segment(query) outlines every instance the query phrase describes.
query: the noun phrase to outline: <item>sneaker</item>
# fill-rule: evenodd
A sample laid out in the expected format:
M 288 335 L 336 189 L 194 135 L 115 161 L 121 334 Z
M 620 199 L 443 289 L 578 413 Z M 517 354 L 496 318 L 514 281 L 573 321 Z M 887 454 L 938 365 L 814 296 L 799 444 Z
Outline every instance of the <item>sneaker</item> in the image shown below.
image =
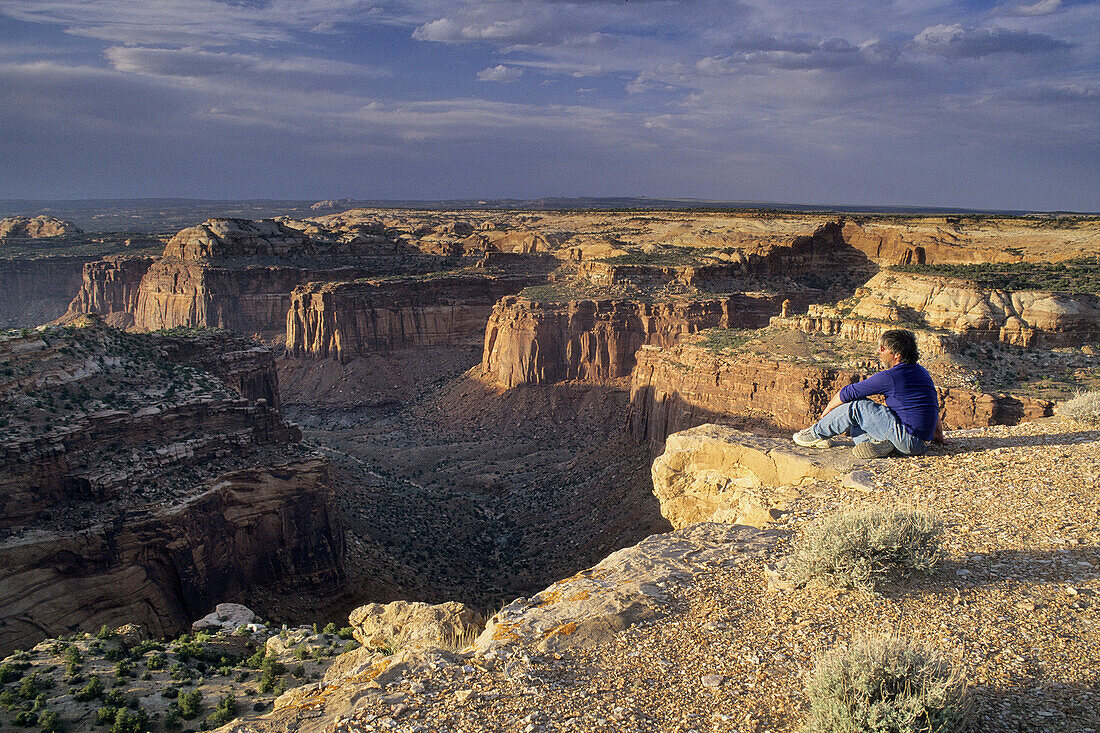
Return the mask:
M 853 456 L 858 459 L 870 459 L 886 457 L 894 451 L 894 445 L 887 439 L 882 441 L 867 441 L 856 444 L 852 450 Z
M 833 442 L 828 438 L 822 438 L 813 432 L 812 428 L 806 428 L 796 433 L 791 437 L 798 446 L 824 449 L 833 447 Z

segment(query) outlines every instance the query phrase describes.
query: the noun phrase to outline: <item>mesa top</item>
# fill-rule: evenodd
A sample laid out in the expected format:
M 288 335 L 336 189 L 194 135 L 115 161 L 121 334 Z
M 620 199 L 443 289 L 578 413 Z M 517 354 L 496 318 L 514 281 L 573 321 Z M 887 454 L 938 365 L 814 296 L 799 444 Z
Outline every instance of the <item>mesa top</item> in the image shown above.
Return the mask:
M 932 439 L 938 421 L 939 405 L 937 393 L 931 377 L 925 368 L 917 364 L 900 363 L 889 369 L 881 371 L 857 383 L 844 386 L 839 393 L 841 401 L 847 402 L 877 394 L 885 395 L 885 404 L 893 410 L 909 434 L 926 442 Z

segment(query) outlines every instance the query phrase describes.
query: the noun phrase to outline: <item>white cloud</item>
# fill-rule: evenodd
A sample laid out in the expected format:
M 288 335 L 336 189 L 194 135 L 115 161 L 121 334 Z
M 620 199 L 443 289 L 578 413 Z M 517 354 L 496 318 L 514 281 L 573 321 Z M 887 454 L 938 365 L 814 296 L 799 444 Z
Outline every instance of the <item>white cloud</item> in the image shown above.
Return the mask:
M 1005 9 L 1005 13 L 1009 15 L 1025 16 L 1040 16 L 1052 14 L 1056 12 L 1061 8 L 1062 0 L 1039 0 L 1038 2 L 1028 5 L 1019 5 L 1011 7 Z
M 478 72 L 477 77 L 478 81 L 497 82 L 501 82 L 506 83 L 515 82 L 523 76 L 523 70 L 518 68 L 501 65 L 484 69 Z
M 914 40 L 919 48 L 929 53 L 956 58 L 977 58 L 998 53 L 1029 54 L 1044 53 L 1069 49 L 1073 45 L 1046 35 L 997 27 L 975 28 L 955 24 L 929 26 L 915 36 Z

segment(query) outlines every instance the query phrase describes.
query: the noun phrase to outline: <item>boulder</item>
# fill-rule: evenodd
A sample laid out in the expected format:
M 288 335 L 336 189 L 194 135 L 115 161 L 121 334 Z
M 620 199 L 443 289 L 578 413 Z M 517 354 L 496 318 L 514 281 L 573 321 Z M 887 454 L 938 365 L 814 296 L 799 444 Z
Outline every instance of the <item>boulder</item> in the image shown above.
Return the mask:
M 354 609 L 349 616 L 354 636 L 365 647 L 376 649 L 388 644 L 398 648 L 450 647 L 467 638 L 472 639 L 482 628 L 483 624 L 479 615 L 461 603 L 453 602 L 431 605 L 420 602 L 396 601 L 385 605 L 374 603 Z
M 209 630 L 218 631 L 223 631 L 231 633 L 242 628 L 246 628 L 255 621 L 256 614 L 243 605 L 234 603 L 220 603 L 215 607 L 215 611 L 192 623 L 192 631 L 199 631 Z

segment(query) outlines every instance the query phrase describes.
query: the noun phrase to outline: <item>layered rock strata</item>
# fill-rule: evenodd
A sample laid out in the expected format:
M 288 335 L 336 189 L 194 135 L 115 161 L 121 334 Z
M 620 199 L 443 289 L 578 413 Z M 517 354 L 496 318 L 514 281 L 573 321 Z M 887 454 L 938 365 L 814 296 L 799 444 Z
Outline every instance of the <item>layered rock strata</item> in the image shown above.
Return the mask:
M 474 274 L 457 274 L 432 278 L 408 277 L 360 282 L 312 283 L 294 289 L 286 322 L 286 345 L 288 356 L 334 358 L 345 361 L 355 356 L 413 347 L 436 347 L 479 343 L 496 301 L 544 279 L 537 275 L 498 276 Z
M 107 317 L 106 321 L 117 328 L 128 328 L 133 325 L 138 303 L 138 296 L 142 279 L 154 261 L 153 258 L 115 256 L 88 263 L 83 266 L 81 286 L 61 320 L 68 320 L 83 314 L 96 314 Z
M 82 272 L 87 258 L 58 256 L 35 259 L 14 259 L 0 260 L 0 328 L 9 328 L 34 326 L 54 320 L 65 313 L 67 304 L 82 286 Z
M 318 593 L 335 593 L 342 578 L 343 540 L 326 466 L 298 444 L 301 430 L 284 422 L 278 411 L 278 389 L 272 353 L 237 337 L 210 332 L 193 337 L 123 334 L 85 316 L 82 327 L 46 328 L 0 341 L 0 589 L 0 647 L 6 648 L 70 630 L 139 621 L 162 635 L 178 633 L 215 603 L 264 585 L 297 584 Z
M 75 532 L 52 529 L 25 531 L 0 543 L 0 650 L 25 647 L 46 636 L 61 636 L 73 630 L 137 623 L 155 636 L 170 637 L 183 631 L 218 602 L 259 586 L 286 585 L 317 591 L 336 589 L 342 577 L 343 537 L 337 516 L 330 509 L 332 491 L 325 462 L 315 460 L 226 473 L 184 501 L 169 507 L 153 506 L 117 515 L 111 521 L 87 525 Z
M 1064 294 L 1040 291 L 1016 291 L 982 288 L 960 279 L 887 271 L 875 275 L 852 297 L 833 308 L 811 307 L 807 316 L 793 319 L 789 325 L 808 332 L 839 333 L 845 337 L 866 340 L 879 328 L 869 323 L 883 324 L 883 328 L 912 325 L 948 332 L 940 338 L 944 349 L 951 350 L 955 343 L 988 341 L 1031 347 L 1073 346 L 1100 340 L 1100 297 L 1088 294 Z
M 522 384 L 543 384 L 575 379 L 598 381 L 628 376 L 634 367 L 636 351 L 644 345 L 672 346 L 684 336 L 706 328 L 762 325 L 770 313 L 778 309 L 778 296 L 742 294 L 711 300 L 674 300 L 658 303 L 613 300 L 601 301 L 582 300 L 565 303 L 545 303 L 517 297 L 505 298 L 494 307 L 485 330 L 482 372 L 498 385 L 509 388 Z
M 785 431 L 801 429 L 816 420 L 833 394 L 842 387 L 870 375 L 861 369 L 794 363 L 743 353 L 728 357 L 687 342 L 668 349 L 650 346 L 640 349 L 631 381 L 631 399 L 628 425 L 630 433 L 639 440 L 659 448 L 670 434 L 710 422 L 743 421 Z M 945 430 L 1014 423 L 1052 414 L 1052 402 L 1003 394 L 997 395 L 956 388 L 938 388 L 941 407 L 941 420 Z

